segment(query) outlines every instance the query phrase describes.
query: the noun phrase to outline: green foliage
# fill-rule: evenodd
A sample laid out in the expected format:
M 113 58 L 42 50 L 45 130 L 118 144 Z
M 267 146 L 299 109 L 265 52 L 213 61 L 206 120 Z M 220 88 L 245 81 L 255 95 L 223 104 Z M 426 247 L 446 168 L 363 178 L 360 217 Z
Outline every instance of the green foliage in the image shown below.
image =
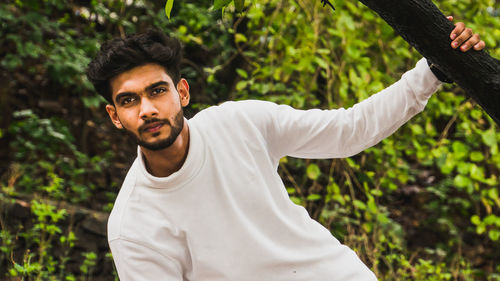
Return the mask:
M 17 187 L 19 191 L 31 193 L 37 191 L 56 199 L 61 199 L 76 203 L 87 201 L 95 187 L 89 179 L 94 175 L 99 175 L 108 165 L 112 153 L 107 153 L 101 156 L 95 156 L 91 157 L 78 151 L 74 143 L 75 141 L 66 122 L 57 118 L 40 118 L 30 110 L 14 112 L 15 120 L 9 128 L 9 133 L 16 138 L 10 143 L 11 149 L 15 151 L 14 160 L 19 163 L 16 167 L 21 175 Z
M 8 270 L 8 275 L 14 277 L 20 277 L 24 280 L 61 280 L 62 275 L 65 271 L 66 263 L 68 259 L 68 250 L 61 256 L 54 256 L 50 254 L 54 248 L 67 247 L 68 249 L 74 246 L 75 236 L 69 229 L 67 233 L 61 229 L 60 224 L 66 217 L 67 213 L 65 209 L 57 209 L 54 205 L 38 200 L 32 200 L 30 204 L 31 206 L 31 211 L 34 216 L 32 227 L 24 232 L 20 232 L 20 236 L 29 247 L 24 251 L 22 261 L 19 263 L 12 259 L 12 267 Z M 13 237 L 7 230 L 2 230 L 2 238 L 7 240 L 7 245 L 11 244 L 6 251 L 2 248 L 3 253 L 13 258 L 14 246 L 10 242 Z M 30 251 L 35 247 L 38 251 Z M 20 239 L 16 236 L 16 240 Z
M 0 18 L 2 22 L 1 36 L 9 49 L 7 55 L 0 61 L 0 65 L 11 71 L 24 67 L 28 73 L 35 74 L 43 68 L 51 78 L 66 86 L 78 86 L 72 90 L 76 92 L 91 89 L 90 85 L 84 77 L 85 68 L 90 60 L 87 52 L 95 52 L 98 46 L 96 38 L 85 38 L 85 40 L 76 40 L 80 35 L 77 29 L 69 27 L 69 15 L 65 1 L 46 1 L 41 5 L 36 1 L 16 1 L 14 5 L 7 2 L 0 5 Z M 63 13 L 61 17 L 55 21 L 48 18 L 43 12 L 54 12 Z
M 88 253 L 83 253 L 83 255 L 85 258 L 83 263 L 80 267 L 81 272 L 86 275 L 89 276 L 90 276 L 92 271 L 96 264 L 96 254 L 93 252 L 86 252 Z

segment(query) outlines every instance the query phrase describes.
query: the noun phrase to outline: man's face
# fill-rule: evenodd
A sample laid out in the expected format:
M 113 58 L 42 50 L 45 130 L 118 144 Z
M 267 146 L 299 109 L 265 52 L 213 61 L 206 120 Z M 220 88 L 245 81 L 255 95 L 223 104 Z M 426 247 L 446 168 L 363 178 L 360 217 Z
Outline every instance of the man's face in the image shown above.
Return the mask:
M 119 74 L 110 81 L 114 105 L 107 105 L 106 109 L 116 128 L 122 128 L 135 137 L 139 145 L 149 150 L 160 150 L 169 147 L 176 139 L 184 127 L 184 120 L 182 108 L 189 103 L 189 87 L 186 80 L 182 79 L 176 86 L 163 67 L 157 64 L 145 64 Z

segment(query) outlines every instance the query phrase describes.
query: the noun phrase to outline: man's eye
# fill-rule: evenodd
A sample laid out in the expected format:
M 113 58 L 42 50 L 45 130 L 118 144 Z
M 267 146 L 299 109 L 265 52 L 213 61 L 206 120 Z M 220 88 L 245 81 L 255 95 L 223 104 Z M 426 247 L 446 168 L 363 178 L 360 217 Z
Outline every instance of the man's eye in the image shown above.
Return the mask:
M 152 94 L 155 95 L 162 93 L 166 91 L 166 88 L 160 87 L 161 88 L 157 88 L 153 89 Z
M 134 101 L 134 98 L 130 97 L 125 97 L 127 98 L 123 98 L 121 101 L 121 105 L 126 105 Z

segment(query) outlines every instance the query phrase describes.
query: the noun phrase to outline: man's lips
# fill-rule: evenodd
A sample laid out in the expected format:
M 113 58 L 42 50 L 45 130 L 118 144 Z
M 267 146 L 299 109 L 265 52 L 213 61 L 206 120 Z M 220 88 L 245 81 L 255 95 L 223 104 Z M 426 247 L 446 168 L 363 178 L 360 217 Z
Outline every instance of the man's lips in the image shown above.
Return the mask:
M 146 128 L 146 131 L 149 132 L 155 132 L 159 130 L 163 125 L 162 124 L 158 124 L 158 125 L 151 126 Z
M 141 129 L 142 132 L 149 132 L 151 133 L 159 131 L 164 124 L 164 122 L 153 122 L 155 123 L 148 124 L 143 126 Z

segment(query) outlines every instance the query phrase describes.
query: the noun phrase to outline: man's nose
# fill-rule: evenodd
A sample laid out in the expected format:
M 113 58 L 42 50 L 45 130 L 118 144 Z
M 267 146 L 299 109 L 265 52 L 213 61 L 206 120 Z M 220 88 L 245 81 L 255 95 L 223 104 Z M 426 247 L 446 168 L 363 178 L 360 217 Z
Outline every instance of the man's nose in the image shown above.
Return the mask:
M 152 117 L 156 117 L 158 114 L 159 113 L 158 110 L 152 101 L 151 101 L 147 98 L 143 97 L 142 99 L 141 97 L 140 118 L 143 119 L 147 119 Z

